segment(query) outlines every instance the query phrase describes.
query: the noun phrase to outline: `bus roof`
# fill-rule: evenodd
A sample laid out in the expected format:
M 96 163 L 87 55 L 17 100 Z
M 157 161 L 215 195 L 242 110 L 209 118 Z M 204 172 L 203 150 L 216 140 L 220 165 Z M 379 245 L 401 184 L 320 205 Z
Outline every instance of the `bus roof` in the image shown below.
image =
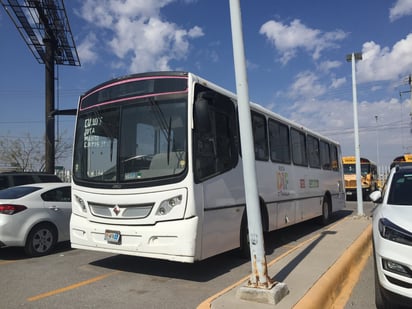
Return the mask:
M 390 165 L 390 169 L 391 169 L 396 165 L 412 165 L 412 154 L 408 153 L 410 154 L 405 154 L 397 157 L 393 159 L 393 161 Z
M 405 154 L 400 156 L 399 156 L 395 158 L 394 158 L 393 162 L 412 162 L 412 154 Z
M 102 83 L 94 87 L 81 95 L 80 100 L 84 97 L 100 88 L 104 87 L 113 83 L 119 82 L 123 80 L 139 78 L 162 76 L 167 76 L 186 77 L 190 79 L 203 85 L 213 89 L 231 98 L 235 102 L 237 101 L 237 97 L 235 93 L 229 91 L 211 82 L 192 73 L 184 71 L 157 71 L 153 72 L 149 72 L 133 74 L 127 75 L 112 79 L 108 81 Z M 339 142 L 307 128 L 274 112 L 256 103 L 250 102 L 251 108 L 273 118 L 307 133 L 317 137 L 325 141 L 335 144 L 339 146 Z
M 345 156 L 341 158 L 343 159 L 342 160 L 343 164 L 355 164 L 356 160 L 355 156 Z M 367 163 L 371 164 L 375 164 L 374 162 L 366 158 L 362 157 L 360 159 L 361 164 L 367 164 Z
M 316 136 L 325 141 L 338 145 L 341 145 L 337 141 L 332 139 L 312 130 L 305 127 L 272 111 L 254 102 L 250 102 L 250 105 L 253 110 L 260 112 L 264 114 L 291 126 L 312 135 Z M 194 81 L 198 82 L 204 85 L 230 97 L 236 102 L 237 100 L 237 96 L 236 94 L 225 89 L 192 73 L 188 73 Z

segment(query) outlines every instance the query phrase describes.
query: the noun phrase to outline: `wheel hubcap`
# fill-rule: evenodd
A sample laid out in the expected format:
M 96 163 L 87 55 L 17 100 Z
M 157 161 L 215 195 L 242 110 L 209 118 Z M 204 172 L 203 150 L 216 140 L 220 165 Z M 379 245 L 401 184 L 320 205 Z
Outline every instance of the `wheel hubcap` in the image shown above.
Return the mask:
M 48 230 L 46 229 L 42 229 L 37 232 L 34 237 L 33 242 L 33 246 L 36 251 L 42 253 L 47 251 L 52 245 L 53 241 L 53 237 L 52 233 Z

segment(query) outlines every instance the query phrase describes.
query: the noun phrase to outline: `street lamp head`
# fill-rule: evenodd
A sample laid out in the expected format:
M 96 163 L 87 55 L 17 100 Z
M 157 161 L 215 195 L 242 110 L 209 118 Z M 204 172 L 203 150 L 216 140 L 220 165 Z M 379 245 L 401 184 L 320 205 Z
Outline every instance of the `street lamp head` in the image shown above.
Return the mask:
M 355 60 L 362 60 L 362 53 L 360 52 L 356 52 L 358 53 L 348 54 L 346 56 L 346 61 L 351 62 L 352 60 L 352 55 L 354 55 Z

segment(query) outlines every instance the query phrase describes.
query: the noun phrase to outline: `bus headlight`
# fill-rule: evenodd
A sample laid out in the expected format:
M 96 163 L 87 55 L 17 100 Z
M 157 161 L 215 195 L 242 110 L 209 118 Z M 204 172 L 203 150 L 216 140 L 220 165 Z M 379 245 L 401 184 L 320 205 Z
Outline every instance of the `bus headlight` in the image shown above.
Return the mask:
M 81 210 L 85 213 L 87 212 L 86 205 L 83 199 L 79 197 L 76 195 L 74 195 L 75 199 L 77 203 L 80 207 Z
M 181 195 L 168 199 L 161 202 L 159 207 L 157 210 L 156 215 L 158 215 L 160 216 L 168 214 L 174 207 L 180 205 L 182 202 L 182 195 Z

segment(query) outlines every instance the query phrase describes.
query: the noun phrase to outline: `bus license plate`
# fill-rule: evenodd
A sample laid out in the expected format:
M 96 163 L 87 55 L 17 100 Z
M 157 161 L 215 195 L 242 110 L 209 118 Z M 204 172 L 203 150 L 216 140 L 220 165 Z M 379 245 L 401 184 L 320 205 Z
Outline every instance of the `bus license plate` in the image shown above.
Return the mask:
M 109 243 L 116 244 L 120 244 L 120 242 L 121 236 L 120 231 L 106 230 L 105 233 L 104 239 Z

